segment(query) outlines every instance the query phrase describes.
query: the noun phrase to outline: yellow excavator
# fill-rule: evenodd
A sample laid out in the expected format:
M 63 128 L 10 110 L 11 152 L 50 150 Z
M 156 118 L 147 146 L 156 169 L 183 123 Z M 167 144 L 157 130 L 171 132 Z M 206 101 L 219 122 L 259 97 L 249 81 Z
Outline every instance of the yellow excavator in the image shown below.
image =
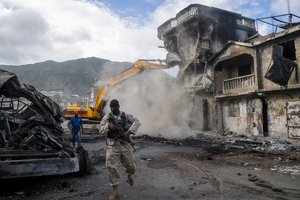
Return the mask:
M 99 90 L 94 106 L 74 104 L 67 107 L 66 112 L 64 116 L 65 119 L 69 119 L 73 117 L 76 111 L 79 117 L 83 118 L 83 129 L 96 129 L 92 124 L 97 124 L 102 118 L 104 116 L 103 111 L 105 104 L 105 98 L 110 89 L 121 82 L 146 70 L 159 69 L 164 69 L 168 68 L 164 61 L 160 60 L 138 60 L 134 62 L 132 67 L 114 76 L 109 80 L 103 84 L 103 85 Z M 92 128 L 88 125 L 88 124 L 92 125 Z M 86 132 L 88 131 L 83 131 Z

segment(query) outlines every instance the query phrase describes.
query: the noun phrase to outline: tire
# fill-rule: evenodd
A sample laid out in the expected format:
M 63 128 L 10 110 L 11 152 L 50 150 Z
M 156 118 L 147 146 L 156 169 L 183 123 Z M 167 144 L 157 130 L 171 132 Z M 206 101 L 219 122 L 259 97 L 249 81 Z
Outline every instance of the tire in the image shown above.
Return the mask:
M 79 170 L 78 175 L 80 176 L 84 176 L 89 173 L 90 167 L 89 162 L 88 155 L 87 151 L 83 149 L 79 149 L 77 152 L 79 160 Z

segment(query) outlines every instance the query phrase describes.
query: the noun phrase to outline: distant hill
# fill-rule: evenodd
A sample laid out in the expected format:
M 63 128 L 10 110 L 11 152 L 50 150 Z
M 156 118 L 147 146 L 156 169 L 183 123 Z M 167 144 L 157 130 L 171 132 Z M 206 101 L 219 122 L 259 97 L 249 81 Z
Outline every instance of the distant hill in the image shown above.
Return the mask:
M 87 95 L 96 78 L 103 80 L 105 80 L 122 71 L 127 68 L 131 67 L 131 63 L 127 62 L 114 62 L 104 59 L 93 57 L 84 58 L 62 62 L 56 62 L 51 60 L 43 62 L 33 64 L 21 65 L 17 66 L 11 65 L 0 65 L 0 68 L 14 73 L 18 76 L 20 82 L 32 85 L 39 90 L 46 90 L 63 89 L 65 94 L 71 95 L 69 94 Z

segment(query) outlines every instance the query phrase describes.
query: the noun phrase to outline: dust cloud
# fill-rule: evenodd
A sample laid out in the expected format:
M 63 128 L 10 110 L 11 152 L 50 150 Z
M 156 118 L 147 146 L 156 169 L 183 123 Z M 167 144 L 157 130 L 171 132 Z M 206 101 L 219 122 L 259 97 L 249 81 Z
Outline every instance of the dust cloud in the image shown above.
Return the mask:
M 101 68 L 101 72 L 95 72 L 95 74 L 98 74 L 98 77 L 102 77 L 103 78 L 108 77 L 112 77 L 121 72 L 124 71 L 124 70 L 132 67 L 132 64 L 128 62 L 120 62 L 118 65 L 118 62 L 104 62 Z M 103 76 L 104 75 L 106 76 Z
M 156 136 L 168 138 L 185 138 L 193 135 L 192 131 L 189 127 L 189 113 L 191 104 L 185 93 L 182 85 L 177 84 L 176 79 L 162 70 L 155 70 L 153 71 L 146 71 L 134 77 L 128 79 L 111 89 L 107 97 L 108 102 L 114 98 L 119 100 L 120 104 L 120 110 L 135 115 L 141 122 L 141 126 L 137 135 L 143 135 Z M 107 105 L 104 112 L 109 113 L 109 107 Z

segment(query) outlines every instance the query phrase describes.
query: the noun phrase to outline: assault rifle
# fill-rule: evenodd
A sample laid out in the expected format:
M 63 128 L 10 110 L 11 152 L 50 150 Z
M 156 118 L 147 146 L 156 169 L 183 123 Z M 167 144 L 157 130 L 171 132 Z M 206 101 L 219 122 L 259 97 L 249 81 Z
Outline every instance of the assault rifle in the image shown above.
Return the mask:
M 115 140 L 121 138 L 123 138 L 124 134 L 127 131 L 124 131 L 124 130 L 118 123 L 114 117 L 110 117 L 109 120 L 109 122 L 114 124 L 116 126 L 117 130 L 118 133 L 115 135 L 113 139 Z M 134 151 L 136 151 L 135 147 L 133 146 L 135 145 L 132 140 L 130 136 L 129 136 L 128 140 L 124 140 L 126 141 L 131 145 Z

